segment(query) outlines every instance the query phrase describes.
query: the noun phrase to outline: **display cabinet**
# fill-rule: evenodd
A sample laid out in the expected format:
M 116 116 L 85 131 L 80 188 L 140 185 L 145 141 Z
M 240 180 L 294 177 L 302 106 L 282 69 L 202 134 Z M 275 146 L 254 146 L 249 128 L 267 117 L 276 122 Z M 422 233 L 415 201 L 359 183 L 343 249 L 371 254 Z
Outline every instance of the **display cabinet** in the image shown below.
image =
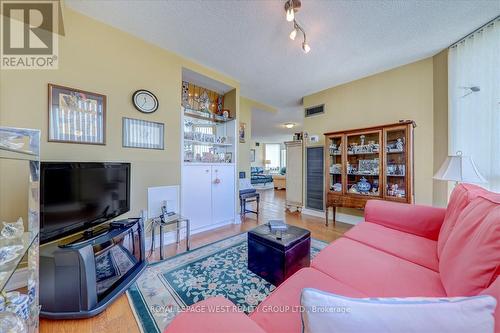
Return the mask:
M 371 199 L 390 200 L 408 203 L 413 203 L 413 130 L 416 125 L 414 121 L 401 121 L 397 123 L 366 128 L 325 133 L 325 151 L 327 155 L 325 159 L 325 199 L 326 225 L 328 225 L 328 208 L 333 207 L 333 219 L 335 224 L 336 207 L 364 208 L 367 200 Z
M 0 227 L 0 332 L 38 332 L 39 304 L 39 184 L 40 171 L 39 156 L 40 131 L 34 130 L 0 127 L 0 189 L 2 193 L 0 197 L 0 220 L 4 222 Z M 7 186 L 9 178 L 21 177 L 23 170 L 26 170 L 27 184 L 26 206 L 28 210 L 26 215 L 27 221 L 20 220 L 16 221 L 20 216 L 13 218 L 11 214 L 18 214 L 11 207 L 23 207 L 24 203 L 11 201 L 20 190 Z M 16 184 L 16 186 L 23 186 L 23 184 Z
M 228 117 L 218 116 L 208 112 L 196 111 L 183 107 L 183 122 L 184 126 L 183 131 L 184 162 L 211 163 L 234 163 L 235 123 L 233 119 Z
M 182 84 L 182 100 L 181 107 L 183 127 L 181 133 L 183 152 L 183 162 L 181 172 L 181 214 L 190 220 L 190 233 L 194 234 L 235 222 L 236 216 L 236 185 L 237 149 L 236 94 L 222 91 L 217 92 L 184 80 Z M 212 87 L 221 87 L 225 85 L 207 78 L 201 79 L 193 73 L 188 76 Z

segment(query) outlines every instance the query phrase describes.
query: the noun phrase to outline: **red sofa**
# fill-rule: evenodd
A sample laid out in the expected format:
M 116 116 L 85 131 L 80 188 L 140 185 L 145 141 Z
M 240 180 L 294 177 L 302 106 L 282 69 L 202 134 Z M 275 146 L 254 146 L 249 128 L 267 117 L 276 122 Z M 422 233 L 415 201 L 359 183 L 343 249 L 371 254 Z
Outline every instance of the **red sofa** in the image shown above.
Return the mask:
M 166 329 L 167 333 L 222 332 L 281 333 L 301 332 L 300 298 L 301 290 L 306 287 L 313 288 L 351 297 L 409 297 L 413 296 L 436 297 L 471 296 L 481 294 L 491 295 L 500 301 L 500 200 L 500 194 L 489 192 L 477 186 L 460 183 L 453 192 L 447 209 L 374 200 L 368 201 L 365 210 L 365 221 L 349 230 L 343 237 L 331 243 L 316 256 L 309 267 L 300 270 L 282 284 L 265 299 L 253 313 L 248 316 L 234 309 L 231 302 L 221 297 L 215 297 L 195 304 L 197 311 L 180 313 Z M 500 333 L 500 304 L 495 313 L 495 332 Z

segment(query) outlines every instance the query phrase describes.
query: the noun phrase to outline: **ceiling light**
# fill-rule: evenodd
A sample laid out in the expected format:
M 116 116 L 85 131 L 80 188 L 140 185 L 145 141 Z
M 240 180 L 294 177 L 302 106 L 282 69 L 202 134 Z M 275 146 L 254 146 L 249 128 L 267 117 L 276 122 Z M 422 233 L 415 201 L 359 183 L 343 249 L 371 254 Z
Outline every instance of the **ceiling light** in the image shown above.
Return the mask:
M 293 29 L 289 35 L 290 40 L 295 40 L 300 30 L 303 36 L 302 48 L 305 54 L 310 51 L 310 47 L 306 41 L 306 34 L 304 29 L 298 23 L 295 18 L 295 14 L 301 6 L 301 0 L 287 0 L 284 5 L 284 9 L 286 13 L 286 18 L 288 22 L 293 22 Z
M 293 21 L 295 17 L 294 16 L 294 12 L 293 5 L 291 5 L 291 7 L 290 5 L 286 11 L 286 18 L 288 22 L 292 22 Z
M 310 50 L 310 46 L 304 41 L 302 45 L 302 48 L 304 52 L 305 53 L 307 54 Z
M 289 129 L 293 128 L 295 125 L 294 123 L 285 123 L 284 126 Z

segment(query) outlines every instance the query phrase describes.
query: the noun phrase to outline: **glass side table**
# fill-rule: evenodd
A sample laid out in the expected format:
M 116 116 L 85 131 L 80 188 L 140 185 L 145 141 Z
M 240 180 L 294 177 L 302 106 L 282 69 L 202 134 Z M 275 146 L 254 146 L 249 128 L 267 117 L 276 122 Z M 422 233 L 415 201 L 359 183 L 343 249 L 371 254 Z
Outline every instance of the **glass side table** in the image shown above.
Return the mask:
M 186 229 L 186 250 L 189 251 L 190 249 L 190 220 L 180 215 L 176 214 L 171 216 L 170 216 L 165 220 L 159 217 L 153 219 L 151 228 L 152 232 L 152 239 L 151 246 L 150 255 L 152 254 L 155 248 L 155 230 L 158 225 L 160 233 L 160 260 L 164 259 L 163 253 L 164 239 L 164 229 L 169 227 L 174 226 L 176 234 L 176 242 L 178 246 L 180 243 L 180 230 L 184 228 Z

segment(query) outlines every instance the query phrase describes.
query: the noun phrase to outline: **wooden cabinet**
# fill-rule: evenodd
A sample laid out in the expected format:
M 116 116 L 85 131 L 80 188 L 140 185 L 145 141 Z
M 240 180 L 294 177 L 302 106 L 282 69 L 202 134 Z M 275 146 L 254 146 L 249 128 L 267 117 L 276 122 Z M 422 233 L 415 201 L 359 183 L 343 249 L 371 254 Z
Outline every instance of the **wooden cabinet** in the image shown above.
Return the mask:
M 371 199 L 388 200 L 407 203 L 412 203 L 414 199 L 413 186 L 413 130 L 416 124 L 412 121 L 402 121 L 398 123 L 344 131 L 325 133 L 325 185 L 326 201 L 325 205 L 326 219 L 326 225 L 328 225 L 328 208 L 333 206 L 334 224 L 336 207 L 364 208 L 366 201 Z

